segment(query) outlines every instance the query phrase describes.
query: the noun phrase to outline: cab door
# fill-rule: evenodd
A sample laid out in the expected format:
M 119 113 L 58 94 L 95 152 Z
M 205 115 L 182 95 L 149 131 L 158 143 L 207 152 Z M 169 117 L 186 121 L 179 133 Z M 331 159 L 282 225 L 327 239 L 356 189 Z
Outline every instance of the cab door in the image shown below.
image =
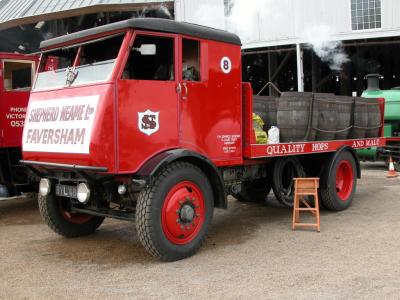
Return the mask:
M 22 134 L 26 110 L 29 98 L 34 72 L 35 64 L 31 61 L 5 59 L 1 61 L 0 80 L 1 78 L 0 91 L 1 131 L 1 147 L 21 147 Z
M 157 154 L 169 149 L 178 148 L 178 113 L 177 70 L 178 44 L 176 35 L 159 33 L 137 31 L 134 35 L 132 45 L 118 84 L 118 134 L 119 172 L 135 172 L 143 162 Z
M 207 64 L 208 48 L 206 43 L 192 37 L 183 37 L 181 36 L 179 40 L 179 83 L 178 85 L 180 112 L 179 141 L 182 148 L 188 148 L 204 154 L 208 153 L 208 147 L 213 146 L 207 143 L 207 137 L 209 125 L 214 122 L 210 109 L 210 103 L 208 103 L 208 75 Z
M 179 92 L 180 116 L 179 137 L 180 147 L 190 149 L 202 154 L 210 159 L 216 164 L 241 163 L 242 156 L 241 137 L 242 130 L 241 125 L 242 120 L 241 107 L 241 58 L 240 46 L 232 45 L 215 41 L 185 36 L 180 36 L 180 54 L 179 59 L 180 67 L 178 88 Z

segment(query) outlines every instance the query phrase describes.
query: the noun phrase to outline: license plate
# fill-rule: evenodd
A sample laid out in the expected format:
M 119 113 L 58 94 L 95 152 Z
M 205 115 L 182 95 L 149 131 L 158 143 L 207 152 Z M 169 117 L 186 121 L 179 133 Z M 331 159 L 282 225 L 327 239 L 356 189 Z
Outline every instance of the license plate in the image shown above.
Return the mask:
M 56 194 L 57 196 L 73 198 L 77 198 L 77 188 L 76 186 L 72 186 L 66 185 L 57 184 L 56 187 Z

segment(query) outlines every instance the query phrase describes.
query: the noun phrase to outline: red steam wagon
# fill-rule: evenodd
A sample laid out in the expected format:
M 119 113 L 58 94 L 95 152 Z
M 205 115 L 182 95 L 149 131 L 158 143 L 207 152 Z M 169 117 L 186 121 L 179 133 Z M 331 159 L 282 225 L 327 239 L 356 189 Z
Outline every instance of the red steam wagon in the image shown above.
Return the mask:
M 211 223 L 214 208 L 227 208 L 227 196 L 232 195 L 241 200 L 263 200 L 273 187 L 277 199 L 290 207 L 293 201 L 292 178 L 300 176 L 321 176 L 321 196 L 324 206 L 332 210 L 344 210 L 351 204 L 361 172 L 355 149 L 381 146 L 386 142 L 382 137 L 384 102 L 380 100 L 373 104 L 380 123 L 372 135 L 357 135 L 362 127 L 354 125 L 360 117 L 356 100 L 352 101 L 348 113 L 338 110 L 337 116 L 348 116 L 353 125 L 344 130 L 330 131 L 304 121 L 310 107 L 318 111 L 316 122 L 326 113 L 331 113 L 335 101 L 321 102 L 321 95 L 312 95 L 311 101 L 290 100 L 294 95 L 282 95 L 293 107 L 290 120 L 297 120 L 293 130 L 298 130 L 302 123 L 308 124 L 307 137 L 302 139 L 286 136 L 285 126 L 281 125 L 282 143 L 257 143 L 253 126 L 253 99 L 251 85 L 241 81 L 241 41 L 236 35 L 223 31 L 191 24 L 159 19 L 132 19 L 67 35 L 42 42 L 42 57 L 29 103 L 23 135 L 23 163 L 41 177 L 39 192 L 39 206 L 42 216 L 52 230 L 66 237 L 76 237 L 92 233 L 100 226 L 106 216 L 135 222 L 140 241 L 151 255 L 170 262 L 195 254 L 205 238 Z M 316 131 L 334 134 L 329 140 L 320 140 Z M 49 59 L 58 60 L 54 70 L 45 70 Z
M 21 54 L 7 53 L 0 53 L 0 113 L 1 117 L 0 126 L 1 131 L 0 140 L 0 197 L 6 197 L 20 194 L 22 192 L 32 190 L 32 184 L 35 180 L 28 170 L 19 162 L 22 157 L 21 146 L 21 140 L 26 111 L 38 57 L 26 56 Z

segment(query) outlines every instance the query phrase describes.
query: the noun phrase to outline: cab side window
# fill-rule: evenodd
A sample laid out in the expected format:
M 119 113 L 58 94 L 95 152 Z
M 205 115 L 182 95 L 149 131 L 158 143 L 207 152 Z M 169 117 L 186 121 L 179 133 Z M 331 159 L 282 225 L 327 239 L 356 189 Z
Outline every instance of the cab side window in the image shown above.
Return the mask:
M 30 90 L 32 83 L 32 75 L 33 63 L 29 62 L 25 62 L 5 61 L 4 64 L 4 87 L 6 91 L 25 91 Z
M 144 36 L 138 35 L 136 38 L 123 73 L 122 79 L 147 80 L 172 81 L 175 79 L 174 68 L 174 39 L 165 37 Z
M 183 39 L 182 42 L 182 76 L 183 80 L 192 81 L 200 81 L 201 77 L 200 70 L 200 42 L 195 40 Z

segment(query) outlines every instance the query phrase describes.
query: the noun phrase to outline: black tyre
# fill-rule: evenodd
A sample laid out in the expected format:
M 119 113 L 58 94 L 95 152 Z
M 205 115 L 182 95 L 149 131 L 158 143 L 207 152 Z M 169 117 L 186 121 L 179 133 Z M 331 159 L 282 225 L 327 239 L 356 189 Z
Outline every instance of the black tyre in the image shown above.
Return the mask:
M 262 202 L 266 200 L 266 198 L 270 192 L 272 187 L 271 186 L 271 181 L 265 178 L 263 179 L 259 179 L 252 181 L 246 181 L 242 183 L 240 192 L 234 195 L 233 195 L 238 201 L 243 202 Z
M 165 261 L 176 261 L 190 256 L 196 253 L 201 246 L 206 236 L 212 219 L 214 203 L 213 198 L 212 188 L 207 178 L 199 168 L 191 164 L 184 162 L 177 162 L 168 166 L 158 174 L 151 186 L 146 188 L 140 192 L 138 199 L 136 211 L 136 226 L 140 241 L 149 253 L 155 257 Z
M 299 160 L 295 157 L 282 157 L 277 160 L 274 165 L 273 174 L 272 186 L 275 196 L 280 203 L 287 207 L 293 207 L 294 203 L 294 189 L 293 178 L 298 178 L 305 177 L 305 173 L 304 169 Z
M 322 181 L 323 183 L 320 188 L 321 201 L 326 209 L 334 211 L 341 211 L 347 209 L 352 203 L 356 189 L 357 183 L 357 169 L 356 162 L 353 155 L 348 151 L 344 151 L 327 165 L 322 177 Z
M 69 210 L 68 198 L 62 198 L 51 194 L 45 197 L 39 195 L 38 200 L 39 210 L 43 219 L 52 230 L 62 236 L 69 238 L 83 236 L 91 234 L 101 225 L 104 220 L 104 217 L 93 216 L 79 213 L 71 213 Z

